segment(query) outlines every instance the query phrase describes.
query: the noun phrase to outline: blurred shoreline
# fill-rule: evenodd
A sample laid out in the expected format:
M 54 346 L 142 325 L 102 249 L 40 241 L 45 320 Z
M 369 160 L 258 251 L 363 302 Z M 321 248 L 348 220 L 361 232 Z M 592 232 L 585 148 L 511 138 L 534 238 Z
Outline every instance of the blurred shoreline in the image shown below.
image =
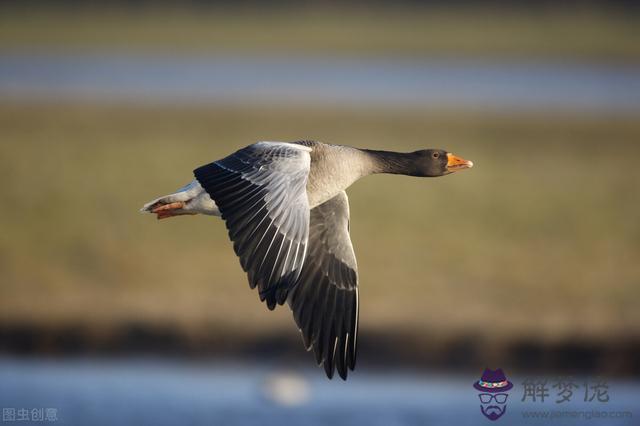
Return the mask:
M 443 335 L 437 332 L 381 330 L 365 329 L 359 333 L 359 366 L 366 369 L 401 371 L 406 370 L 449 372 L 476 371 L 487 366 L 500 366 L 518 374 L 601 375 L 615 377 L 640 377 L 640 338 L 634 337 L 613 336 L 597 338 L 568 338 L 555 340 L 533 339 L 522 337 L 494 337 L 489 335 L 453 334 Z M 178 326 L 133 322 L 99 328 L 74 324 L 49 325 L 34 323 L 4 323 L 0 324 L 0 355 L 54 358 L 151 356 L 184 359 L 227 359 L 239 362 L 313 363 L 313 356 L 304 350 L 300 336 L 295 331 L 287 332 L 272 331 L 255 335 L 251 333 L 225 332 L 224 327 L 204 327 L 197 330 L 185 330 Z

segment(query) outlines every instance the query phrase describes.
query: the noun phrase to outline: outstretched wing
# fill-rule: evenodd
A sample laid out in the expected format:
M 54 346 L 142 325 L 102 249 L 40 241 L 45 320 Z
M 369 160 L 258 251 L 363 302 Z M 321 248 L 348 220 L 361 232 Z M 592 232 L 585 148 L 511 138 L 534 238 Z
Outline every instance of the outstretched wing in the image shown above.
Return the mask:
M 349 234 L 349 208 L 347 194 L 343 191 L 333 198 L 311 210 L 309 233 L 308 253 L 297 284 L 289 293 L 288 302 L 293 312 L 295 320 L 302 333 L 307 350 L 313 348 L 318 364 L 323 363 L 327 376 L 331 378 L 336 368 L 343 379 L 347 377 L 347 368 L 353 370 L 355 366 L 358 322 L 358 297 L 356 260 Z
M 300 145 L 276 142 L 260 142 L 242 149 L 223 159 L 198 168 L 194 171 L 195 177 L 215 202 L 225 222 L 236 253 L 243 268 L 247 273 L 251 288 L 258 287 L 260 298 L 271 309 L 285 301 L 289 289 L 299 277 L 305 258 L 309 229 L 309 206 L 306 191 L 306 186 L 310 165 L 310 148 Z

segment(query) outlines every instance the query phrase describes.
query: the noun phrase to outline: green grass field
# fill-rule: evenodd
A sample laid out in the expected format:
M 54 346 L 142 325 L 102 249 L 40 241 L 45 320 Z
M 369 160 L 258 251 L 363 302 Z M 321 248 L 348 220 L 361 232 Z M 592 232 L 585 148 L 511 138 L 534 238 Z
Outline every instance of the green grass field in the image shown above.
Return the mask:
M 0 7 L 0 49 L 21 51 L 48 50 L 59 52 L 113 49 L 135 53 L 158 52 L 206 52 L 310 54 L 349 55 L 399 55 L 417 58 L 439 56 L 470 56 L 488 58 L 512 57 L 528 60 L 545 57 L 561 60 L 579 60 L 617 62 L 638 62 L 640 58 L 640 27 L 637 15 L 607 8 L 575 4 L 569 7 L 518 9 L 500 7 L 402 8 L 383 7 L 309 8 L 293 9 L 272 7 L 261 9 L 254 7 L 227 9 L 206 8 L 193 10 L 165 8 L 94 8 L 80 5 L 71 9 L 16 7 Z
M 262 330 L 295 330 L 287 308 L 268 312 L 247 284 L 220 220 L 207 217 L 183 217 L 159 222 L 137 211 L 145 201 L 174 190 L 192 179 L 191 170 L 257 140 L 291 140 L 311 138 L 330 143 L 401 150 L 440 146 L 475 162 L 473 170 L 433 180 L 381 175 L 359 181 L 350 190 L 353 240 L 361 271 L 361 329 L 394 329 L 544 338 L 621 336 L 640 333 L 640 196 L 640 171 L 634 163 L 640 154 L 640 122 L 635 118 L 557 115 L 521 116 L 411 110 L 396 112 L 302 109 L 163 108 L 74 104 L 62 105 L 0 104 L 0 145 L 1 207 L 0 262 L 3 278 L 0 287 L 0 322 L 70 323 L 103 326 L 129 321 L 176 324 L 188 331 L 204 327 L 258 333 Z

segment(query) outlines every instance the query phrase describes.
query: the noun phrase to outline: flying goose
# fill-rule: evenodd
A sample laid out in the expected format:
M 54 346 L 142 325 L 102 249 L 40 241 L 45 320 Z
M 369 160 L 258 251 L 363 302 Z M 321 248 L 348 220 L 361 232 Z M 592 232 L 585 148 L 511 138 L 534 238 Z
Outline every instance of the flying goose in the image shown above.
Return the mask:
M 242 267 L 247 274 L 250 288 L 258 288 L 260 300 L 271 310 L 285 302 L 289 304 L 307 350 L 313 349 L 318 366 L 323 364 L 328 377 L 332 379 L 335 369 L 346 380 L 348 370 L 355 368 L 358 324 L 358 283 L 356 259 L 349 234 L 349 205 L 345 190 L 358 179 L 375 173 L 388 173 L 422 177 L 436 177 L 472 167 L 472 163 L 440 149 L 429 149 L 406 153 L 360 149 L 311 141 L 290 142 L 259 142 L 248 146 L 222 159 L 195 169 L 195 180 L 172 194 L 158 198 L 144 205 L 141 211 L 156 214 L 158 219 L 182 215 L 202 214 L 222 217 Z

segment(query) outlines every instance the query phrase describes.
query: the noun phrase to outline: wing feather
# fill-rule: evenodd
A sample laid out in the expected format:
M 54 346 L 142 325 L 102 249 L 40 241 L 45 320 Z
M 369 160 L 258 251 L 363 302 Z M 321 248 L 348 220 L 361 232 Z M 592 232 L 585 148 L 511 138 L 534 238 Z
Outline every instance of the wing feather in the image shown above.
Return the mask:
M 196 178 L 217 205 L 225 222 L 236 253 L 243 268 L 247 273 L 251 288 L 258 287 L 260 297 L 271 310 L 285 301 L 289 290 L 299 277 L 305 257 L 310 215 L 306 187 L 310 166 L 309 147 L 294 144 L 275 142 L 259 142 L 238 151 L 225 158 L 198 168 L 194 172 Z M 294 256 L 290 257 L 290 251 L 295 246 Z
M 354 370 L 356 354 L 358 314 L 357 265 L 349 234 L 349 211 L 347 193 L 341 192 L 335 197 L 311 210 L 307 258 L 302 268 L 299 280 L 289 295 L 288 302 L 293 312 L 294 318 L 301 332 L 305 346 L 309 350 L 313 349 L 317 363 L 323 365 L 327 376 L 331 378 L 336 370 L 342 378 L 346 379 L 348 369 Z

